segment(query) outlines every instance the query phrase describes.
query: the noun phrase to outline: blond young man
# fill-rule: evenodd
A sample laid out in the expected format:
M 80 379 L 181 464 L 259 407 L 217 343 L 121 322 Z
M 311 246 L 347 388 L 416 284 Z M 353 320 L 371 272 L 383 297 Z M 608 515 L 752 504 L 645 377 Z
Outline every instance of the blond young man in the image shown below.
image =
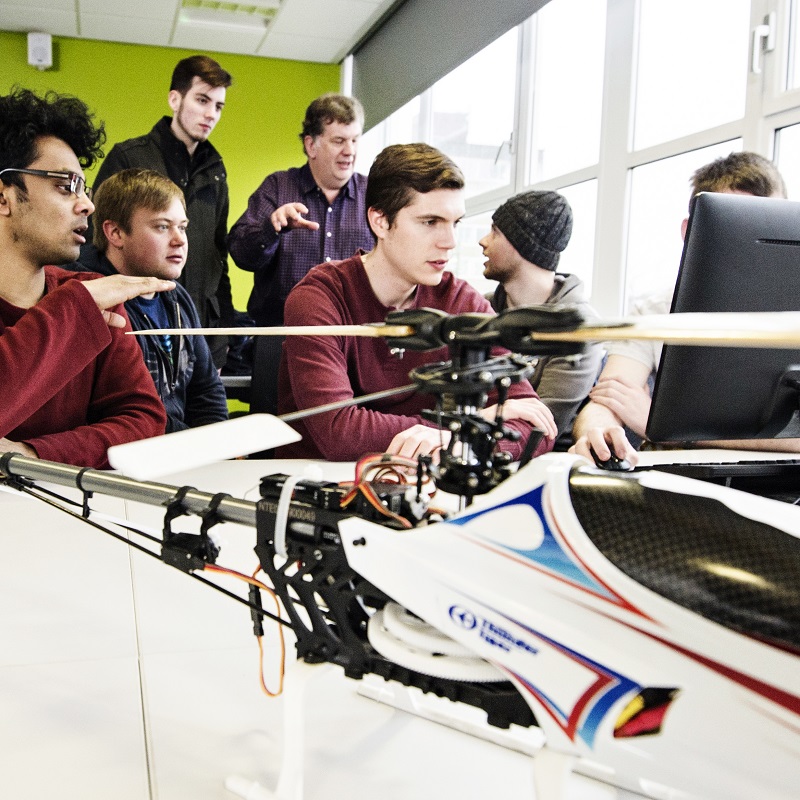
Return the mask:
M 84 264 L 94 271 L 106 275 L 150 276 L 176 281 L 175 289 L 165 292 L 140 296 L 127 301 L 126 308 L 134 330 L 153 328 L 187 329 L 201 327 L 198 313 L 187 291 L 178 283 L 187 260 L 189 222 L 183 194 L 180 188 L 166 177 L 152 170 L 130 169 L 121 171 L 105 181 L 95 195 L 95 214 L 94 245 L 84 256 Z M 137 337 L 148 369 L 167 412 L 167 433 L 228 419 L 226 394 L 204 337 L 190 335 L 164 336 Z

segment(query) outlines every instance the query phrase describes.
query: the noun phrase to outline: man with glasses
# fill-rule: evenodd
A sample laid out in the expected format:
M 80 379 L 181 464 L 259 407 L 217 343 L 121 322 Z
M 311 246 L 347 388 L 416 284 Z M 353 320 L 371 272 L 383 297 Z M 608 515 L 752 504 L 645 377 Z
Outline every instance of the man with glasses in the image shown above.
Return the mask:
M 88 216 L 94 209 L 82 170 L 95 162 L 105 137 L 102 125 L 96 127 L 86 106 L 78 99 L 49 93 L 42 99 L 29 90 L 17 89 L 0 98 L 0 373 L 3 377 L 3 401 L 0 405 L 0 451 L 91 467 L 107 467 L 107 447 L 164 433 L 166 416 L 134 338 L 124 334 L 130 327 L 121 304 L 137 295 L 174 288 L 173 281 L 120 275 L 102 278 L 87 273 L 79 274 L 52 266 L 75 261 L 86 236 Z

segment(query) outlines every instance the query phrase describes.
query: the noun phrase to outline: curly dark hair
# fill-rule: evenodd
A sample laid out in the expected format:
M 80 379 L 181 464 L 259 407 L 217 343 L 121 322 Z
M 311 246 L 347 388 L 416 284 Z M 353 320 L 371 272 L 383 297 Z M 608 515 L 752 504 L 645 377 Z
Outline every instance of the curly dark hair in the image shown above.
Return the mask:
M 106 140 L 104 124 L 95 122 L 93 115 L 84 102 L 75 97 L 48 91 L 42 98 L 26 88 L 13 87 L 10 94 L 0 97 L 0 170 L 8 168 L 27 168 L 38 156 L 37 140 L 44 136 L 52 136 L 62 140 L 73 149 L 83 169 L 88 168 L 97 160 L 103 157 L 102 147 Z M 12 184 L 25 191 L 21 176 L 10 174 L 5 182 Z

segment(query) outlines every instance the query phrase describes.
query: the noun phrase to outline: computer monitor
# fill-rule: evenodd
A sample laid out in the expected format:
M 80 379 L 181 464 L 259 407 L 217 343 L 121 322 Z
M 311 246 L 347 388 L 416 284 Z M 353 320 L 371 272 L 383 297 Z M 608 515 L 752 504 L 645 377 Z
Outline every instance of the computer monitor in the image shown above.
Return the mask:
M 671 307 L 671 312 L 727 312 L 800 311 L 800 202 L 727 193 L 699 193 L 693 200 L 678 277 Z M 797 410 L 800 397 L 800 351 L 784 349 L 705 347 L 665 345 L 657 374 L 646 434 L 651 441 L 692 441 L 800 436 Z

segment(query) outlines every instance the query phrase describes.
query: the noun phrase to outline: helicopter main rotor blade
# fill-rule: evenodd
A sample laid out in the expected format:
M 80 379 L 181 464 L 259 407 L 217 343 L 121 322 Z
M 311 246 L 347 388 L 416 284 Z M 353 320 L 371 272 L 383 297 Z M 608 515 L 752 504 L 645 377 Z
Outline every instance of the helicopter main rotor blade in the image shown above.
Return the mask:
M 176 328 L 152 329 L 128 331 L 129 335 L 143 336 L 168 335 L 247 336 L 312 336 L 316 335 L 329 336 L 379 337 L 403 337 L 413 335 L 414 329 L 409 325 L 386 325 L 382 323 L 366 325 L 310 326 L 237 327 L 215 328 Z
M 670 344 L 704 346 L 749 347 L 800 349 L 800 312 L 718 312 L 714 313 L 681 313 L 632 318 L 616 323 L 585 325 L 571 331 L 531 331 L 530 338 L 534 341 L 589 342 L 597 341 L 634 340 L 657 341 Z
M 581 342 L 624 340 L 650 340 L 673 344 L 707 346 L 800 348 L 800 312 L 717 312 L 713 313 L 682 313 L 636 317 L 581 325 L 571 330 L 530 331 L 532 341 Z M 402 338 L 414 335 L 414 326 L 376 323 L 368 325 L 314 326 L 165 329 L 156 329 L 127 332 L 133 335 L 234 335 L 311 336 L 315 335 Z

